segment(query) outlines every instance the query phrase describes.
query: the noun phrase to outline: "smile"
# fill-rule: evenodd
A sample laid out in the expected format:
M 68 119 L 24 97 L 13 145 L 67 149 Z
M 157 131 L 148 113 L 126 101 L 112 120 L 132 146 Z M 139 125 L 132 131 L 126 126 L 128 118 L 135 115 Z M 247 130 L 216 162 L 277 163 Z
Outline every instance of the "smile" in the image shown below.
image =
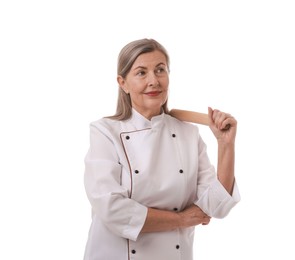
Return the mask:
M 153 91 L 145 93 L 145 95 L 151 96 L 152 97 L 160 95 L 162 92 L 163 91 Z

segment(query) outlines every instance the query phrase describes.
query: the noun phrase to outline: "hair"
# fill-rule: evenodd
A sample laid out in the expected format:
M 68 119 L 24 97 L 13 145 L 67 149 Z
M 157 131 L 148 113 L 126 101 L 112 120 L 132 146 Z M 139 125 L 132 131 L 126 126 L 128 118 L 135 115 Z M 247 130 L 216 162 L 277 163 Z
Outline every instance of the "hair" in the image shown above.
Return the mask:
M 167 51 L 160 43 L 153 39 L 139 39 L 141 40 L 136 40 L 129 43 L 124 47 L 123 47 L 118 56 L 117 69 L 117 74 L 124 78 L 128 75 L 136 59 L 142 54 L 152 52 L 157 50 L 164 54 L 166 58 L 167 65 L 169 71 L 170 59 Z M 107 117 L 112 119 L 119 120 L 126 120 L 130 118 L 132 113 L 132 108 L 131 99 L 129 94 L 125 93 L 121 87 L 119 87 L 118 92 L 117 107 L 115 115 Z M 167 104 L 168 98 L 162 106 L 163 112 L 168 114 L 169 112 Z

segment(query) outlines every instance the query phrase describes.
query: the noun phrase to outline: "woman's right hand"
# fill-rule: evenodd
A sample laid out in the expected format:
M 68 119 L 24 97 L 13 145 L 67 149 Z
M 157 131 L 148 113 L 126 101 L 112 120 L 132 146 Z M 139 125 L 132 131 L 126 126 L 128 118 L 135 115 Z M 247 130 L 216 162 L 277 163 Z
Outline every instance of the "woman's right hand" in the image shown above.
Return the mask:
M 193 205 L 190 206 L 182 211 L 178 213 L 180 217 L 180 227 L 183 228 L 188 227 L 195 226 L 200 224 L 205 225 L 209 224 L 211 217 L 210 217 L 206 214 L 197 206 L 193 204 Z

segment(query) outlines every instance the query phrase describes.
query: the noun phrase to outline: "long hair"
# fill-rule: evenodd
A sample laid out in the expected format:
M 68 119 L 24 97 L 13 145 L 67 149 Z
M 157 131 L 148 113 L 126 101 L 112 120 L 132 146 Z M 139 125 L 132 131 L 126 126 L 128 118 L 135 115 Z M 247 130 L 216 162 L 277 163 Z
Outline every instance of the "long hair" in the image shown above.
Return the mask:
M 146 53 L 152 52 L 157 50 L 163 53 L 166 58 L 167 65 L 169 71 L 170 59 L 168 53 L 164 47 L 154 39 L 139 39 L 141 40 L 136 40 L 129 43 L 121 50 L 118 56 L 117 70 L 117 74 L 125 78 L 130 71 L 132 66 L 139 55 Z M 130 95 L 125 93 L 121 87 L 119 87 L 118 92 L 117 107 L 115 115 L 107 117 L 112 119 L 119 120 L 125 120 L 130 118 L 132 113 L 132 107 Z M 168 114 L 169 112 L 167 104 L 168 98 L 162 106 L 163 112 Z

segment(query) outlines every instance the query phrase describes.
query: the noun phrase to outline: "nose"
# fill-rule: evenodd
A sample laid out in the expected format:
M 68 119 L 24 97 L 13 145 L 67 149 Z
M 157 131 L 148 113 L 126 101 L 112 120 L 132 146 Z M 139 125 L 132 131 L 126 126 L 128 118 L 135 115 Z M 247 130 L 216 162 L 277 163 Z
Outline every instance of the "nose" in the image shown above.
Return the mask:
M 148 78 L 148 86 L 153 87 L 158 87 L 159 85 L 159 81 L 157 76 L 154 72 L 150 72 L 152 73 L 149 73 Z

